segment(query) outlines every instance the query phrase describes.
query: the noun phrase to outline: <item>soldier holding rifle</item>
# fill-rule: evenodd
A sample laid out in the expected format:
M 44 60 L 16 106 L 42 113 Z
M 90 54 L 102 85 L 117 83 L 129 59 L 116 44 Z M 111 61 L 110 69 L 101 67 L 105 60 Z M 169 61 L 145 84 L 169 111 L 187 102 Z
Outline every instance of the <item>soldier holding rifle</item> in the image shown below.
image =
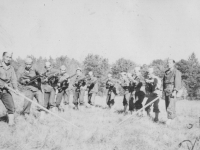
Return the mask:
M 37 98 L 36 99 L 40 105 L 44 107 L 44 99 L 41 87 L 41 77 L 45 75 L 46 74 L 43 74 L 41 75 L 39 70 L 34 66 L 33 65 L 33 60 L 29 57 L 28 56 L 25 60 L 25 67 L 23 67 L 23 66 L 19 68 L 17 73 L 18 77 L 18 80 L 22 87 L 22 91 L 25 95 L 27 97 L 33 100 L 33 98 Z M 21 114 L 26 116 L 30 114 L 31 104 L 31 102 L 24 100 L 24 104 L 23 109 L 21 112 Z M 44 112 L 45 113 L 42 109 L 38 107 L 37 109 L 40 113 L 41 120 L 44 116 Z
M 1 62 L 0 63 L 0 98 L 6 109 L 7 109 L 8 123 L 10 126 L 14 125 L 14 121 L 15 105 L 13 99 L 13 98 L 10 92 L 7 88 L 10 87 L 14 88 L 17 91 L 16 95 L 18 93 L 17 82 L 17 78 L 14 69 L 11 65 L 12 53 L 10 52 L 4 52 L 3 54 L 3 58 Z
M 88 73 L 89 77 L 87 80 L 87 84 L 88 94 L 88 103 L 91 105 L 95 106 L 95 98 L 98 92 L 98 84 L 97 79 L 94 75 L 92 71 L 91 71 Z
M 70 78 L 71 78 L 76 75 L 69 76 L 67 72 L 66 73 L 66 68 L 63 64 L 60 68 L 60 73 L 58 81 L 58 89 L 57 89 L 58 91 L 56 99 L 56 105 L 59 111 L 60 109 L 61 111 L 60 105 L 63 97 L 64 99 L 64 104 L 69 104 L 70 92 L 70 90 L 68 90 L 70 85 Z
M 46 62 L 45 65 L 45 76 L 42 80 L 42 87 L 44 91 L 44 104 L 45 108 L 50 109 L 55 112 L 56 110 L 55 111 L 56 106 L 55 101 L 56 88 L 58 80 L 59 71 L 53 68 L 50 62 Z
M 146 102 L 146 105 L 156 98 L 159 97 L 160 97 L 161 93 L 161 82 L 160 78 L 153 74 L 154 71 L 153 68 L 149 68 L 148 71 L 148 79 L 144 80 L 146 81 L 147 91 L 147 96 L 148 98 Z M 153 111 L 155 114 L 155 116 L 154 121 L 156 122 L 158 121 L 159 111 L 160 113 L 159 108 L 159 99 L 153 103 Z M 151 108 L 150 110 L 151 105 L 150 105 L 144 109 L 146 110 L 148 116 L 150 116 L 150 112 Z

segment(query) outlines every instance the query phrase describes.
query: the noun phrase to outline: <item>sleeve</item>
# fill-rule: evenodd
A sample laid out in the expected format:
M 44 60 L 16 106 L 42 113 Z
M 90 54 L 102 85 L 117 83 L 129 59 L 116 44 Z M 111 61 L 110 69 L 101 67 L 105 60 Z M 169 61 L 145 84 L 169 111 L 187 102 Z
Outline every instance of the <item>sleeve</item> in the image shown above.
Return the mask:
M 11 82 L 14 89 L 18 89 L 17 86 L 17 78 L 16 74 L 14 70 L 14 68 L 12 68 Z
M 20 67 L 17 72 L 17 79 L 20 84 L 25 84 L 25 80 L 24 80 L 22 75 L 23 73 L 23 69 Z
M 181 75 L 182 75 L 180 71 L 176 70 L 175 79 L 175 87 L 174 87 L 176 91 L 180 90 L 182 87 L 182 79 Z
M 1 73 L 0 76 L 0 88 L 3 88 L 5 84 L 5 83 L 1 78 Z

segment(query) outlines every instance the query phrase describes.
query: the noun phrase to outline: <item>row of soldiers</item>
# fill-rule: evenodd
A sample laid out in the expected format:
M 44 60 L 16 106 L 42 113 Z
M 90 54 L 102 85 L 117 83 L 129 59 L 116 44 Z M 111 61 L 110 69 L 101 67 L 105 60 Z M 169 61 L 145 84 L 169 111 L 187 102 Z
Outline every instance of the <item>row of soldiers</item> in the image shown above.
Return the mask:
M 12 53 L 8 52 L 4 52 L 2 62 L 0 62 L 0 98 L 7 109 L 9 126 L 14 124 L 14 117 L 15 107 L 13 99 L 8 87 L 12 87 L 18 95 L 19 90 L 27 97 L 32 100 L 35 98 L 40 105 L 54 112 L 60 109 L 62 99 L 64 99 L 64 104 L 69 104 L 69 99 L 70 91 L 73 91 L 73 99 L 74 109 L 78 109 L 78 105 L 84 105 L 87 107 L 95 106 L 95 98 L 98 92 L 98 80 L 93 74 L 93 72 L 89 72 L 87 76 L 83 75 L 81 68 L 77 68 L 75 74 L 71 76 L 68 75 L 65 66 L 61 66 L 59 70 L 53 68 L 50 62 L 45 62 L 45 71 L 41 72 L 35 67 L 31 58 L 26 58 L 25 65 L 19 68 L 16 76 L 14 69 L 11 65 Z M 107 97 L 106 103 L 111 109 L 114 104 L 114 99 L 118 92 L 116 85 L 119 84 L 123 89 L 123 97 L 124 113 L 126 113 L 128 105 L 130 111 L 138 110 L 143 107 L 142 103 L 146 95 L 148 98 L 147 103 L 151 102 L 154 99 L 159 96 L 160 91 L 162 91 L 159 80 L 160 79 L 153 74 L 153 68 L 149 69 L 148 74 L 148 79 L 144 79 L 141 74 L 139 68 L 135 68 L 135 74 L 122 72 L 119 80 L 114 79 L 111 74 L 108 74 L 108 80 L 106 81 Z M 175 62 L 169 59 L 168 63 L 169 69 L 165 73 L 163 80 L 163 87 L 165 94 L 166 106 L 168 113 L 168 122 L 175 118 L 175 104 L 176 94 L 180 87 L 180 79 L 181 81 L 180 73 L 174 66 Z M 30 101 L 25 100 L 21 114 L 27 116 L 30 114 L 31 105 Z M 158 121 L 159 108 L 158 107 L 159 100 L 156 100 L 153 105 L 155 114 L 155 121 Z M 36 108 L 40 114 L 41 120 L 44 116 L 45 112 L 41 107 Z M 85 90 L 88 94 L 88 98 L 87 101 L 84 100 Z M 145 109 L 150 116 L 150 106 Z M 75 80 L 70 81 L 73 77 Z
M 159 107 L 159 100 L 162 94 L 164 95 L 165 99 L 166 108 L 168 116 L 167 117 L 168 119 L 166 123 L 168 125 L 170 125 L 172 120 L 176 117 L 176 99 L 178 95 L 181 95 L 182 82 L 181 79 L 181 73 L 175 67 L 175 61 L 171 59 L 169 59 L 167 63 L 168 68 L 165 72 L 165 73 L 162 80 L 157 76 L 154 73 L 154 72 L 153 68 L 149 68 L 147 72 L 147 78 L 144 78 L 141 74 L 141 72 L 140 67 L 136 67 L 134 73 L 130 73 L 122 72 L 120 81 L 116 79 L 114 79 L 110 73 L 108 76 L 108 81 L 106 82 L 107 94 L 107 105 L 111 108 L 114 104 L 114 100 L 116 95 L 119 93 L 117 89 L 118 85 L 120 85 L 123 89 L 123 98 L 124 114 L 128 113 L 127 112 L 127 107 L 129 107 L 129 110 L 132 114 L 132 111 L 136 111 L 140 110 L 143 106 L 143 101 L 146 96 L 147 98 L 145 111 L 147 112 L 147 116 L 151 117 L 150 116 L 151 107 L 153 104 L 153 111 L 155 114 L 154 122 L 155 121 L 156 123 L 159 119 L 158 118 L 160 112 Z M 139 114 L 139 116 L 143 114 L 142 110 Z M 150 105 L 147 105 L 151 102 L 154 102 Z M 158 99 L 155 101 L 153 100 Z

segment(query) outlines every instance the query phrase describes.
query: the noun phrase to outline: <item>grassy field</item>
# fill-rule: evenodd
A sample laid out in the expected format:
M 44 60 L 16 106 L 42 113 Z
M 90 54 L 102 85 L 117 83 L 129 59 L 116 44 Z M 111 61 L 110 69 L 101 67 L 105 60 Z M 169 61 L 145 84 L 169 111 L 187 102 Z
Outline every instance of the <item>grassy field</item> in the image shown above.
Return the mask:
M 200 115 L 200 102 L 194 101 L 181 100 L 177 102 L 177 118 L 170 128 L 165 125 L 167 113 L 166 115 L 164 100 L 160 100 L 160 120 L 158 123 L 154 123 L 151 119 L 147 117 L 145 113 L 144 117 L 135 116 L 131 119 L 123 124 L 119 127 L 116 127 L 117 124 L 126 118 L 130 116 L 130 114 L 124 116 L 122 113 L 123 108 L 122 103 L 122 97 L 117 97 L 115 101 L 114 112 L 107 109 L 105 109 L 105 97 L 97 97 L 96 102 L 98 106 L 93 108 L 89 108 L 81 107 L 79 111 L 72 109 L 71 105 L 65 107 L 65 111 L 58 114 L 70 122 L 81 128 L 78 129 L 48 114 L 47 113 L 44 121 L 40 121 L 36 116 L 36 112 L 34 107 L 32 107 L 32 115 L 26 119 L 18 113 L 22 108 L 23 100 L 15 96 L 16 111 L 17 111 L 15 118 L 16 126 L 14 127 L 10 127 L 4 122 L 0 121 L 0 150 L 30 150 L 34 149 L 41 150 L 113 150 L 184 150 L 191 149 L 191 143 L 187 142 L 183 143 L 180 148 L 178 144 L 184 140 L 191 140 L 192 144 L 198 136 L 200 137 L 199 119 Z M 4 115 L 6 111 L 2 103 L 0 101 L 0 116 Z M 197 141 L 193 149 L 194 150 L 200 150 L 200 141 Z M 187 129 L 192 126 L 188 124 L 193 124 L 192 129 Z M 153 111 L 151 113 L 153 118 L 154 116 Z

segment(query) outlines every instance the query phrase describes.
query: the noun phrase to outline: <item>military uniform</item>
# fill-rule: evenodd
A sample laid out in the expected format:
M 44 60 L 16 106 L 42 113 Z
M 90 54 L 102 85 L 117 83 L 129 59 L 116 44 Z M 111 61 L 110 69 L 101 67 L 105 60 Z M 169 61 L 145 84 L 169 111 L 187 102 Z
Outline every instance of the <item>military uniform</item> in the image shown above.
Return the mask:
M 172 95 L 173 91 L 177 91 L 176 92 L 181 89 L 181 72 L 174 68 L 173 70 L 168 69 L 168 70 L 165 71 L 165 74 L 163 80 L 163 88 L 165 96 L 165 100 L 167 113 L 168 115 L 168 119 L 174 119 L 176 116 L 176 108 L 175 110 L 176 104 L 176 97 L 175 97 Z
M 98 92 L 98 85 L 97 78 L 93 76 L 94 77 L 90 77 L 87 81 L 88 95 L 88 103 L 92 105 L 95 105 L 95 98 Z
M 155 76 L 151 77 L 153 78 L 149 78 L 150 81 L 146 83 L 147 96 L 148 98 L 146 102 L 146 105 L 156 98 L 158 97 L 158 93 L 160 90 L 160 86 L 158 82 L 159 78 Z M 158 105 L 159 103 L 159 99 L 153 103 L 153 112 L 157 113 L 161 112 L 159 110 L 159 105 Z M 148 112 L 150 112 L 150 109 L 151 105 L 150 105 L 144 109 Z
M 123 102 L 123 106 L 128 106 L 129 104 L 130 95 L 129 86 L 129 81 L 126 77 L 126 79 L 122 79 L 121 85 L 124 91 Z
M 43 78 L 42 85 L 42 87 L 44 91 L 44 104 L 45 108 L 52 108 L 56 106 L 55 101 L 55 96 L 56 92 L 55 87 L 57 86 L 58 78 L 53 75 L 58 74 L 59 71 L 53 68 L 52 68 L 44 73 L 46 74 L 46 75 L 44 79 Z M 46 77 L 48 81 L 45 81 Z
M 26 85 L 26 79 L 30 79 L 35 76 L 40 74 L 40 71 L 37 70 L 35 66 L 33 66 L 28 70 L 27 70 L 23 67 L 19 68 L 17 74 L 18 76 L 18 80 L 21 86 L 21 89 L 23 93 L 24 93 L 26 97 L 31 98 L 29 99 L 33 100 L 33 98 L 37 98 L 36 99 L 40 105 L 44 107 L 44 99 L 43 94 L 42 92 L 40 82 L 39 84 L 37 80 L 29 85 Z M 30 112 L 31 104 L 32 103 L 24 99 L 24 104 L 23 109 L 21 113 L 24 114 L 29 114 Z M 43 110 L 39 107 L 37 107 L 38 112 Z
M 136 76 L 135 78 L 136 82 L 135 89 L 135 100 L 136 98 L 135 103 L 135 109 L 138 110 L 142 108 L 144 106 L 142 104 L 145 97 L 145 91 L 143 89 L 145 88 L 142 89 L 143 86 L 144 88 L 144 80 L 142 76 Z
M 83 105 L 84 103 L 84 97 L 85 91 L 86 81 L 84 76 L 82 75 L 79 76 L 78 74 L 75 78 L 74 84 L 73 85 L 74 89 L 73 94 L 73 102 L 75 106 L 78 106 L 78 104 Z
M 60 86 L 63 87 L 62 89 L 58 90 L 57 96 L 56 99 L 56 106 L 59 108 L 63 97 L 64 99 L 64 104 L 69 104 L 69 101 L 70 91 L 68 90 L 69 86 L 69 80 L 70 79 L 66 80 L 69 76 L 66 72 L 65 74 L 61 75 L 59 78 L 58 84 L 65 84 Z
M 117 94 L 116 88 L 115 84 L 116 84 L 114 79 L 110 78 L 112 79 L 108 79 L 106 82 L 106 86 L 107 92 L 106 102 L 109 107 L 113 105 L 114 105 L 115 102 L 114 99 Z
M 15 89 L 15 90 L 19 89 L 17 87 L 17 79 L 14 69 L 11 65 L 7 66 L 4 62 L 0 62 L 0 98 L 6 109 L 7 109 L 7 113 L 10 114 L 14 114 L 15 110 L 15 106 L 14 103 L 13 98 L 10 92 L 4 87 L 5 83 L 9 86 Z

